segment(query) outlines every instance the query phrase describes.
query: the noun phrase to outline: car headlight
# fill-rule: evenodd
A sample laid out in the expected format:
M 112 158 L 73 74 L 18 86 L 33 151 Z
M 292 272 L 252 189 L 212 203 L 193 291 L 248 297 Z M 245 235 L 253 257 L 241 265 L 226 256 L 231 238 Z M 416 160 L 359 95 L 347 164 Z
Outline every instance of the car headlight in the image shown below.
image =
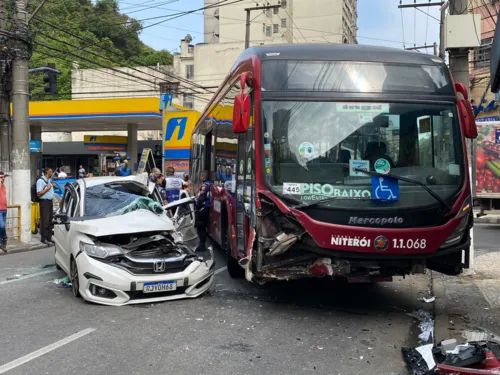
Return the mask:
M 113 245 L 99 245 L 89 244 L 84 242 L 80 242 L 79 246 L 81 251 L 85 252 L 90 256 L 99 258 L 104 259 L 109 257 L 123 254 L 122 250 L 118 247 Z

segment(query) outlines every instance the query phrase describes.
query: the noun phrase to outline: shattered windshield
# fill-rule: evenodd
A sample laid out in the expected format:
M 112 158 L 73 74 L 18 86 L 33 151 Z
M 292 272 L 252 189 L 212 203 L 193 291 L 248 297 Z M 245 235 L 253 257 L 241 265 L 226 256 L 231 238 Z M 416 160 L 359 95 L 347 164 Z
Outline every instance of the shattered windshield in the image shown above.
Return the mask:
M 105 184 L 103 185 L 96 185 L 91 187 L 87 187 L 85 195 L 85 216 L 94 217 L 104 217 L 117 216 L 141 209 L 150 211 L 160 215 L 163 211 L 161 204 L 154 200 L 141 194 L 140 188 L 131 185 L 115 184 Z

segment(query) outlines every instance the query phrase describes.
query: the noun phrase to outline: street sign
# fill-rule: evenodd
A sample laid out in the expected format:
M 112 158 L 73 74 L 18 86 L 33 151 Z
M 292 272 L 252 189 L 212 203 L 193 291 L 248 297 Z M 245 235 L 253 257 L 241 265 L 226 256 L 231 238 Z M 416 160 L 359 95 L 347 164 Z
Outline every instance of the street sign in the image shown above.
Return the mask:
M 39 140 L 30 140 L 30 153 L 40 153 L 42 152 L 42 148 L 41 141 Z

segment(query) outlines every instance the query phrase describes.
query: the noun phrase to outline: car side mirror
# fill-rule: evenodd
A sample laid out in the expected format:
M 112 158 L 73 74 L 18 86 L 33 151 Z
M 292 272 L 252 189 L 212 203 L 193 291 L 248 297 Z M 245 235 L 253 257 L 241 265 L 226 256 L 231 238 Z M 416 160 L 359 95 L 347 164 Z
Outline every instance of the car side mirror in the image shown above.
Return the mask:
M 54 220 L 56 224 L 67 224 L 69 220 L 68 214 L 60 212 L 54 216 Z

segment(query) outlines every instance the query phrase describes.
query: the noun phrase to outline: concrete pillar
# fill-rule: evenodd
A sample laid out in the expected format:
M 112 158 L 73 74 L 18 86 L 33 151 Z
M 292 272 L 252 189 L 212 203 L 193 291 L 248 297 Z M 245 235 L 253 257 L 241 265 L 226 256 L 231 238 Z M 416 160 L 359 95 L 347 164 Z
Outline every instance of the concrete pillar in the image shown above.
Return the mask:
M 137 124 L 132 123 L 128 123 L 127 126 L 127 155 L 131 158 L 130 162 L 130 167 L 132 171 L 132 174 L 136 174 L 137 168 L 137 157 L 138 152 L 137 143 L 137 131 L 138 127 Z
M 41 154 L 37 153 L 30 153 L 30 170 L 31 182 L 35 181 L 37 177 L 41 175 L 41 171 L 37 168 L 38 166 L 38 162 L 37 158 L 42 158 Z M 41 142 L 42 137 L 41 126 L 34 125 L 30 125 L 30 140 L 40 140 Z

